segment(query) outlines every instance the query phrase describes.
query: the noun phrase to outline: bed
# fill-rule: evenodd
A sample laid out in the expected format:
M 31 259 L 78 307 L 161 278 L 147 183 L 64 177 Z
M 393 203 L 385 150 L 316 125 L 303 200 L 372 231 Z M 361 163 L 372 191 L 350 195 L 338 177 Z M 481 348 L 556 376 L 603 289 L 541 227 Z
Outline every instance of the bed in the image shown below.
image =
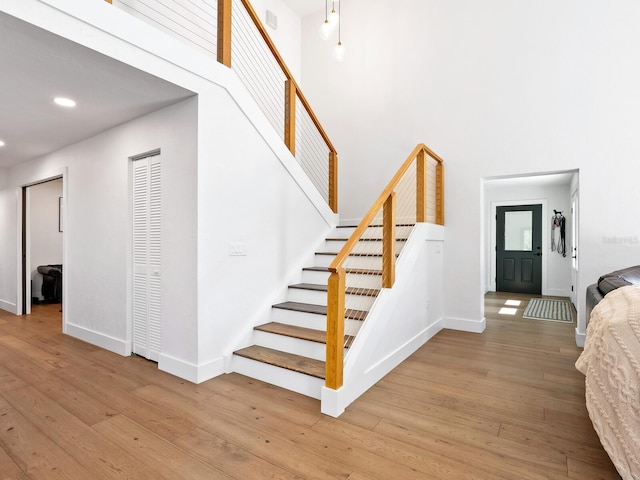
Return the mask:
M 587 338 L 584 350 L 576 362 L 576 368 L 585 375 L 586 404 L 591 420 L 603 446 L 623 479 L 640 479 L 640 286 L 625 286 L 610 292 L 592 311 L 587 330 Z

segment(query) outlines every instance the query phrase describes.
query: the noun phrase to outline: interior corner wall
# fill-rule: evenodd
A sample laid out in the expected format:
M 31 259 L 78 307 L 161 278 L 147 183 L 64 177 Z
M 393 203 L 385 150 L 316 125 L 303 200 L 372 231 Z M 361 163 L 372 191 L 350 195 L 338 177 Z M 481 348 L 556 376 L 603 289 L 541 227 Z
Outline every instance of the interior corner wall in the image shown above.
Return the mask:
M 488 275 L 485 284 L 495 286 L 495 278 L 496 274 L 495 251 L 491 245 L 495 245 L 495 238 L 490 238 L 495 219 L 492 207 L 492 202 L 514 202 L 514 204 L 534 203 L 541 200 L 546 200 L 547 208 L 547 217 L 542 218 L 542 222 L 546 222 L 548 235 L 544 235 L 542 239 L 542 246 L 543 262 L 546 262 L 546 290 L 543 294 L 555 296 L 571 296 L 571 255 L 563 256 L 551 250 L 550 216 L 554 209 L 563 212 L 566 220 L 566 244 L 568 253 L 570 248 L 571 217 L 570 210 L 571 206 L 570 191 L 570 185 L 539 186 L 522 184 L 517 186 L 505 185 L 499 180 L 486 181 L 485 187 L 486 223 L 484 227 L 487 247 L 485 251 L 486 270 Z
M 417 142 L 424 142 L 445 159 L 445 315 L 477 320 L 483 317 L 482 287 L 484 274 L 482 178 L 580 169 L 580 261 L 578 302 L 578 333 L 584 333 L 584 290 L 603 273 L 635 263 L 640 256 L 640 224 L 634 212 L 640 201 L 640 164 L 637 160 L 637 113 L 640 109 L 640 59 L 632 46 L 640 44 L 640 3 L 634 0 L 552 1 L 532 2 L 455 0 L 352 0 L 343 4 L 343 41 L 348 52 L 343 63 L 336 63 L 316 32 L 322 20 L 319 15 L 303 18 L 303 88 L 340 154 L 340 180 L 341 216 L 359 218 Z
M 10 169 L 7 187 L 2 193 L 7 218 L 0 225 L 0 232 L 8 232 L 11 246 L 0 249 L 0 263 L 7 266 L 9 281 L 5 300 L 16 303 L 17 294 L 17 275 L 18 261 L 16 249 L 18 200 L 20 187 L 51 177 L 65 169 L 65 210 L 64 309 L 66 332 L 121 353 L 127 353 L 131 339 L 130 299 L 128 277 L 131 245 L 130 226 L 130 157 L 157 149 L 161 150 L 163 223 L 162 236 L 162 321 L 180 323 L 182 333 L 171 338 L 162 348 L 170 352 L 176 350 L 174 343 L 180 343 L 187 361 L 196 361 L 196 242 L 197 96 L 182 101 L 40 158 L 20 164 Z
M 63 184 L 62 179 L 57 179 L 29 187 L 29 200 L 30 210 L 28 215 L 30 232 L 30 263 L 31 267 L 30 278 L 32 283 L 31 296 L 43 300 L 42 289 L 43 279 L 42 274 L 38 273 L 37 267 L 41 265 L 63 264 L 62 254 L 63 250 L 62 243 L 63 234 L 60 230 L 60 213 L 59 200 L 63 195 Z

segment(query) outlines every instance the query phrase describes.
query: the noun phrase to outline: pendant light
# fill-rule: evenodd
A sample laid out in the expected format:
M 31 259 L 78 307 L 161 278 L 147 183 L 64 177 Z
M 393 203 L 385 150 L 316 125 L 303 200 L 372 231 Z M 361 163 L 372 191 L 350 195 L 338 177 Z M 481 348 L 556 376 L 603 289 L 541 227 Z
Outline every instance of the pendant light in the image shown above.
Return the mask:
M 332 1 L 332 9 L 328 16 L 328 22 L 331 26 L 332 30 L 333 28 L 334 30 L 339 23 L 339 14 L 335 9 L 335 1 Z
M 319 34 L 322 40 L 327 40 L 329 37 L 333 29 L 328 19 L 328 0 L 325 0 L 325 20 L 323 24 L 321 25 Z

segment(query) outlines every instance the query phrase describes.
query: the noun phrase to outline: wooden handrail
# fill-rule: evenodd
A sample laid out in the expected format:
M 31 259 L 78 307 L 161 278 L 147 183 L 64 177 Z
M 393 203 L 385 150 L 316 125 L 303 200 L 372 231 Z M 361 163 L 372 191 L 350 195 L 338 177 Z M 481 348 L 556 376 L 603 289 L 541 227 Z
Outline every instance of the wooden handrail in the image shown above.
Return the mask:
M 415 160 L 417 173 L 416 184 L 416 222 L 426 222 L 426 154 L 436 161 L 436 224 L 444 225 L 444 180 L 443 160 L 424 144 L 418 144 L 410 154 L 369 210 L 328 268 L 330 273 L 328 281 L 327 302 L 327 322 L 325 387 L 336 390 L 343 386 L 343 362 L 345 310 L 345 273 L 344 263 L 381 209 L 383 210 L 382 262 L 382 288 L 392 288 L 395 281 L 396 205 L 396 188 Z
M 259 17 L 248 0 L 241 0 L 249 15 L 267 46 L 285 75 L 286 79 L 292 82 L 298 97 L 327 146 L 331 152 L 336 152 L 336 150 L 323 128 L 313 110 L 301 90 L 295 79 L 291 73 L 275 45 L 266 31 Z
M 424 144 L 418 144 L 410 154 L 383 191 L 376 200 L 362 220 L 352 235 L 335 258 L 329 267 L 329 271 L 335 272 L 340 268 L 367 228 L 378 212 L 383 206 L 386 200 L 396 187 L 420 151 L 424 151 L 441 165 L 443 160 Z

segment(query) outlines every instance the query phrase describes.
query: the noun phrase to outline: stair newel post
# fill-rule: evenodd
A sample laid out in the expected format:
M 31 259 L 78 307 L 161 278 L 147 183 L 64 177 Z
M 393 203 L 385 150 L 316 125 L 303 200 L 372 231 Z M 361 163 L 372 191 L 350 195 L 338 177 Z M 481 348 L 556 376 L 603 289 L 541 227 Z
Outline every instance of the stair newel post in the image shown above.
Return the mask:
M 334 213 L 338 213 L 338 157 L 337 152 L 333 151 L 329 151 L 329 177 L 328 182 L 329 188 L 328 190 L 329 202 L 328 202 L 331 209 Z
M 436 168 L 436 224 L 440 225 L 444 225 L 444 170 L 442 162 L 438 162 Z
M 296 84 L 290 79 L 285 80 L 284 123 L 284 140 L 285 144 L 292 154 L 295 156 L 295 137 L 296 133 L 295 129 L 296 119 L 296 97 L 297 99 Z
M 426 222 L 427 193 L 426 195 L 427 182 L 426 155 L 424 149 L 420 149 L 416 158 L 417 179 L 416 190 L 416 223 Z
M 392 288 L 395 282 L 395 269 L 396 219 L 396 194 L 393 190 L 387 198 L 383 206 L 383 238 L 382 247 L 383 251 L 382 266 L 382 284 L 383 288 Z
M 325 384 L 327 388 L 336 390 L 342 387 L 343 383 L 344 341 L 345 307 L 345 272 L 344 268 L 340 267 L 330 274 L 328 282 L 327 328 L 326 355 L 326 373 Z
M 217 21 L 217 61 L 228 67 L 231 67 L 231 50 L 232 28 L 232 0 L 218 0 Z

